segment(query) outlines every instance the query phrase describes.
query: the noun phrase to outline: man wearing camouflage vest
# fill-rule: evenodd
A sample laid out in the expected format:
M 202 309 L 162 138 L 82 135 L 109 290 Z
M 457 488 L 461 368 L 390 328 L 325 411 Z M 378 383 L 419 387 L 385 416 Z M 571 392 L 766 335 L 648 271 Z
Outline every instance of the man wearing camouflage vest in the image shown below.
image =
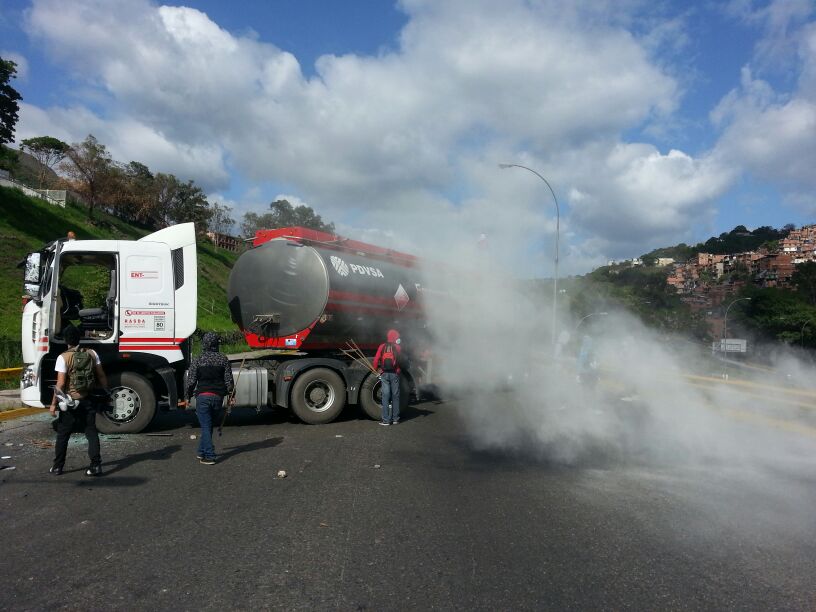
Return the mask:
M 49 410 L 55 417 L 57 413 L 58 396 L 62 397 L 56 428 L 57 432 L 54 463 L 50 471 L 53 475 L 62 475 L 66 458 L 68 442 L 75 425 L 82 426 L 88 442 L 89 468 L 85 471 L 88 476 L 102 476 L 99 436 L 96 427 L 96 410 L 88 395 L 93 388 L 107 388 L 107 380 L 98 355 L 91 349 L 79 349 L 80 333 L 75 326 L 69 325 L 62 331 L 68 349 L 57 358 L 55 369 L 57 376 L 54 395 Z

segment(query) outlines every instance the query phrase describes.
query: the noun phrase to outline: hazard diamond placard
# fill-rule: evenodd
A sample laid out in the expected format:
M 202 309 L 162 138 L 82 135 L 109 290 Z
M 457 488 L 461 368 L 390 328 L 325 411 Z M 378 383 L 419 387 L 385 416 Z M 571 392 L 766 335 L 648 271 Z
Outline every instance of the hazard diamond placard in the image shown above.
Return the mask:
M 409 296 L 403 286 L 400 284 L 394 296 L 394 297 L 398 310 L 403 310 L 410 300 Z

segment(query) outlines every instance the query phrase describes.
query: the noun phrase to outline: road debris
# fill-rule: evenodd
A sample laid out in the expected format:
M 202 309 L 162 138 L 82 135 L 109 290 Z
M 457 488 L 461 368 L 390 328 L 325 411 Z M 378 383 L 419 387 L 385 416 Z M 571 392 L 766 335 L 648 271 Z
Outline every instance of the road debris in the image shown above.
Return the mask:
M 341 434 L 336 434 L 335 437 L 338 438 L 342 438 L 345 437 Z
M 379 464 L 374 464 L 373 468 L 374 467 L 376 469 L 380 469 L 381 467 L 381 465 Z
M 145 435 L 150 436 L 155 436 L 170 437 L 174 435 L 171 433 L 160 433 L 156 432 L 158 433 L 148 433 Z M 195 437 L 191 436 L 191 439 Z
M 287 474 L 285 470 L 279 470 L 277 473 L 277 477 L 280 478 L 286 478 L 287 476 Z
M 194 434 L 192 434 L 191 436 L 190 434 L 190 439 L 193 440 L 197 438 L 198 437 Z
M 0 459 L 4 460 L 11 459 L 11 456 L 7 456 L 9 455 L 0 457 Z
M 44 439 L 31 439 L 30 442 L 32 445 L 38 448 L 43 449 L 54 448 L 54 442 Z

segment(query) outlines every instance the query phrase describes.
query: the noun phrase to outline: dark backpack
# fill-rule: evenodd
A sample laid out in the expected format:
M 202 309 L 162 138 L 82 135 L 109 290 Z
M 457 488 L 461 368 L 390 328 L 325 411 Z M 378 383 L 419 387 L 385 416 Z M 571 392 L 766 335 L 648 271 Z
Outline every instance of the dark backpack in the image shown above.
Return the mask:
M 383 372 L 393 373 L 397 371 L 398 365 L 398 355 L 394 347 L 391 343 L 385 343 L 382 355 L 381 354 Z
M 88 351 L 84 349 L 77 349 L 65 352 L 62 356 L 65 360 L 68 379 L 68 386 L 69 394 L 76 399 L 82 399 L 88 396 L 89 392 L 95 383 L 94 360 L 93 355 Z

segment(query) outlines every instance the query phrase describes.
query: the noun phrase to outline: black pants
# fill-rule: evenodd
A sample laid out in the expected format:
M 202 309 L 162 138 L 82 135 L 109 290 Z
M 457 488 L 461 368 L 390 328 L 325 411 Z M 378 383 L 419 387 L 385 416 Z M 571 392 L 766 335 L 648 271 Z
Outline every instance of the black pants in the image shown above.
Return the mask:
M 92 466 L 101 464 L 100 443 L 96 425 L 96 411 L 88 400 L 81 400 L 78 407 L 72 410 L 63 411 L 59 412 L 55 453 L 54 466 L 62 468 L 65 463 L 69 438 L 75 427 L 83 429 L 88 443 L 88 455 Z

